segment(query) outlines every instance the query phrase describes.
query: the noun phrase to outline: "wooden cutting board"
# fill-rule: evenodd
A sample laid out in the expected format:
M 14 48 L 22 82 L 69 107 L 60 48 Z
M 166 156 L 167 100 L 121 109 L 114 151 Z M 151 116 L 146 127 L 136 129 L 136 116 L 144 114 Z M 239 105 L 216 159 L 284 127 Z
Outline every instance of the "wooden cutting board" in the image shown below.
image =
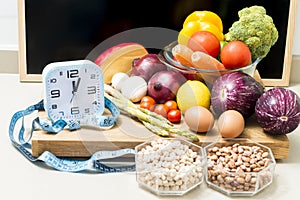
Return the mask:
M 157 136 L 147 129 L 139 122 L 125 115 L 120 115 L 115 126 L 111 129 L 105 130 L 95 127 L 90 127 L 84 126 L 80 129 L 75 131 L 64 130 L 56 134 L 47 133 L 41 130 L 35 131 L 32 138 L 32 153 L 34 156 L 38 156 L 45 151 L 50 151 L 55 155 L 61 157 L 90 157 L 94 152 L 102 150 L 115 150 L 125 148 L 133 148 L 138 145 Z M 272 149 L 275 159 L 283 159 L 288 157 L 290 143 L 288 138 L 286 135 L 276 136 L 267 135 L 263 131 L 261 127 L 259 127 L 254 118 L 249 118 L 246 123 L 246 128 L 240 137 L 247 138 L 267 146 Z M 203 147 L 209 143 L 217 141 L 220 137 L 215 124 L 215 126 L 210 132 L 202 134 L 197 134 L 200 141 L 195 143 Z M 188 129 L 187 125 L 183 122 L 176 126 L 183 129 Z M 45 113 L 41 112 L 41 115 L 45 116 Z

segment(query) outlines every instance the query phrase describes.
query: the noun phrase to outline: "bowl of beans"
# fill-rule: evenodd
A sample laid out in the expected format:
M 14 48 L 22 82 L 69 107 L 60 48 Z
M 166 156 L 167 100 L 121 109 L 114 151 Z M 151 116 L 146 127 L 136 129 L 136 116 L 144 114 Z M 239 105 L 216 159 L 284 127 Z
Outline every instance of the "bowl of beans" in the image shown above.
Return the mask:
M 253 196 L 265 188 L 272 183 L 273 179 L 276 162 L 272 153 L 271 149 L 252 140 L 240 138 L 233 139 L 221 139 L 221 140 L 206 146 L 204 149 L 204 153 L 207 160 L 206 167 L 206 183 L 212 188 L 229 196 Z
M 147 141 L 135 147 L 136 153 L 135 161 L 136 163 L 136 180 L 140 186 L 158 195 L 183 195 L 198 186 L 203 182 L 204 178 L 203 170 L 204 170 L 205 159 L 203 156 L 203 148 L 185 140 L 177 138 L 155 138 L 155 139 Z

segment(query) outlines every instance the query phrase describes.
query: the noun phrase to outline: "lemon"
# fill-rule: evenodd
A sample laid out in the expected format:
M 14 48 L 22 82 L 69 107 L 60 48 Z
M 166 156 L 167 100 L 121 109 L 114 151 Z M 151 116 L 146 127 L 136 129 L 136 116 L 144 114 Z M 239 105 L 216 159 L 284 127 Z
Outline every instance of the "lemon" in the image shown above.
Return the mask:
M 176 98 L 178 107 L 181 111 L 183 113 L 189 108 L 193 106 L 202 106 L 208 109 L 209 109 L 210 105 L 210 92 L 208 88 L 203 82 L 196 80 L 189 80 L 180 86 L 180 87 L 177 92 Z

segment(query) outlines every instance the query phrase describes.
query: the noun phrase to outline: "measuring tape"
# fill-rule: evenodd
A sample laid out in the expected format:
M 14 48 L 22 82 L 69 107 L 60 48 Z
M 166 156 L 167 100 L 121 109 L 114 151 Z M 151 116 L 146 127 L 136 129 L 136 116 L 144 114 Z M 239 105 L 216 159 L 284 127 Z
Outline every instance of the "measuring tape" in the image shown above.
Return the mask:
M 48 165 L 60 171 L 69 172 L 78 172 L 86 170 L 95 170 L 104 173 L 122 172 L 131 171 L 135 171 L 135 165 L 116 167 L 111 167 L 101 163 L 101 160 L 114 158 L 123 156 L 127 154 L 135 154 L 135 151 L 132 149 L 124 149 L 113 151 L 100 151 L 93 154 L 89 159 L 85 160 L 77 160 L 61 158 L 56 157 L 55 155 L 48 151 L 43 152 L 39 157 L 34 157 L 29 150 L 31 147 L 30 140 L 34 130 L 36 130 L 39 128 L 51 133 L 57 133 L 64 129 L 65 125 L 71 130 L 75 130 L 80 128 L 80 123 L 76 122 L 67 122 L 63 120 L 59 120 L 54 123 L 46 119 L 38 117 L 33 120 L 31 130 L 28 139 L 24 139 L 24 134 L 25 130 L 24 125 L 24 117 L 36 111 L 44 111 L 44 104 L 43 100 L 36 104 L 28 107 L 24 110 L 19 111 L 15 113 L 12 117 L 9 127 L 9 136 L 12 143 L 26 158 L 32 162 L 43 161 Z M 114 123 L 119 114 L 119 110 L 109 99 L 105 98 L 105 105 L 111 112 L 113 116 L 102 116 L 101 120 L 107 126 L 108 123 Z M 18 134 L 18 140 L 15 139 L 14 134 L 16 124 L 19 119 L 22 119 L 22 124 Z

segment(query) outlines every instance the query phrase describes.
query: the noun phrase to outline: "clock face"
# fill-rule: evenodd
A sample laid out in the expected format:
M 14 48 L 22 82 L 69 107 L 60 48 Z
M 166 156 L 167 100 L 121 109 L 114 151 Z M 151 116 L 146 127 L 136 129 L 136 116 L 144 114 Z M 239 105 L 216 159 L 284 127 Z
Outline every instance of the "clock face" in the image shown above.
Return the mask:
M 85 60 L 81 61 L 74 61 L 54 63 L 47 65 L 43 71 L 43 79 L 45 87 L 45 97 L 44 101 L 46 111 L 51 120 L 54 121 L 61 119 L 68 121 L 75 120 L 82 122 L 90 121 L 92 117 L 102 115 L 104 108 L 104 95 L 103 76 L 100 67 L 90 61 Z

